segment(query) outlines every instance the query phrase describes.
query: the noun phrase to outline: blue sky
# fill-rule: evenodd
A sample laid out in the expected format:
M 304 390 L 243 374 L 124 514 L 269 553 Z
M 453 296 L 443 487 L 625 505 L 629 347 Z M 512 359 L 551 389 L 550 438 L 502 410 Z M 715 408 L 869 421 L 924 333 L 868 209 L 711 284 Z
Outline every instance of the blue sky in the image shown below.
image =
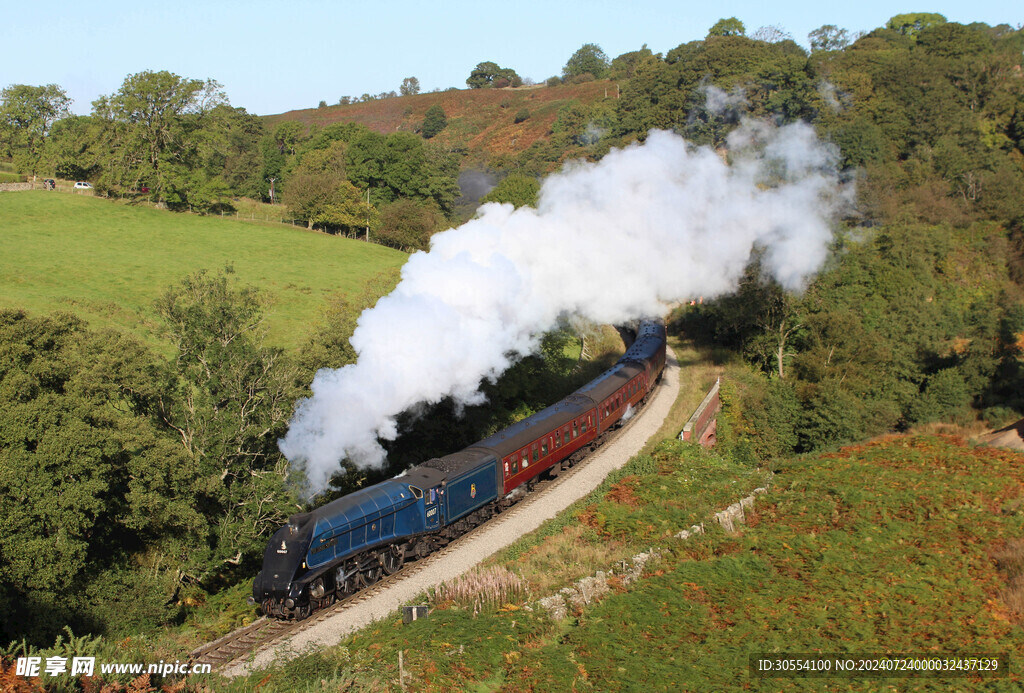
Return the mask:
M 935 1 L 903 7 L 875 0 L 831 6 L 822 2 L 686 2 L 682 0 L 592 0 L 577 2 L 522 0 L 515 3 L 393 0 L 383 3 L 315 0 L 249 0 L 146 2 L 48 0 L 41 2 L 7 0 L 0 25 L 0 41 L 5 57 L 0 63 L 0 85 L 58 83 L 73 97 L 75 113 L 88 113 L 98 95 L 115 93 L 127 75 L 145 70 L 168 70 L 189 78 L 212 78 L 222 83 L 233 105 L 261 115 L 314 106 L 322 99 L 333 105 L 342 96 L 397 91 L 404 77 L 417 76 L 424 91 L 465 86 L 465 80 L 476 63 L 490 60 L 539 82 L 560 72 L 568 57 L 584 43 L 598 43 L 610 58 L 646 45 L 662 54 L 684 42 L 702 38 L 718 18 L 737 16 L 750 33 L 762 26 L 778 25 L 806 47 L 808 32 L 826 23 L 856 31 L 880 27 L 894 14 L 918 11 L 943 13 L 950 21 L 1024 24 L 1024 6 L 1017 0 Z

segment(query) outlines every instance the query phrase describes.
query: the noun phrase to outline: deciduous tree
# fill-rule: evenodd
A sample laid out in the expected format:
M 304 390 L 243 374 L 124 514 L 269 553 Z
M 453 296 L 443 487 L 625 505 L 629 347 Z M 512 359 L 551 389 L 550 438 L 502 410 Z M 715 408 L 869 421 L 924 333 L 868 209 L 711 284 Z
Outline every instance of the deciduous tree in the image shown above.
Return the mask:
M 400 88 L 400 94 L 403 96 L 409 96 L 419 94 L 420 90 L 420 81 L 414 76 L 405 78 Z
M 350 142 L 346 159 L 348 179 L 361 190 L 369 189 L 374 205 L 388 203 L 402 197 L 420 200 L 433 199 L 445 214 L 450 214 L 458 190 L 457 186 L 458 164 L 449 153 L 411 133 L 394 133 L 386 136 L 367 131 Z
M 751 34 L 751 39 L 771 43 L 776 43 L 787 40 L 792 40 L 792 35 L 788 32 L 778 25 L 769 25 L 760 27 Z
M 25 173 L 36 174 L 46 139 L 54 123 L 70 114 L 71 100 L 63 89 L 55 84 L 36 86 L 18 84 L 9 86 L 0 91 L 0 146 L 6 155 L 14 158 L 16 166 Z
M 176 351 L 175 364 L 180 383 L 171 405 L 163 413 L 164 422 L 176 432 L 182 451 L 197 465 L 201 481 L 200 504 L 212 527 L 204 543 L 196 548 L 197 561 L 189 566 L 192 578 L 200 581 L 261 554 L 267 537 L 285 520 L 294 498 L 287 485 L 289 466 L 275 446 L 278 438 L 284 434 L 295 396 L 291 367 L 281 351 L 262 345 L 262 304 L 255 288 L 235 286 L 230 267 L 214 275 L 200 270 L 166 291 L 155 304 Z
M 82 321 L 66 313 L 35 319 L 20 311 L 0 311 L 0 524 L 0 580 L 5 592 L 24 596 L 6 603 L 0 595 L 0 630 L 6 638 L 28 637 L 32 642 L 48 641 L 67 624 L 81 631 L 116 630 L 124 615 L 99 620 L 87 595 L 95 590 L 101 574 L 112 564 L 132 567 L 143 552 L 169 566 L 189 562 L 188 546 L 204 546 L 209 524 L 196 505 L 198 470 L 158 422 L 174 379 L 168 370 L 139 344 L 119 334 L 90 331 Z M 165 617 L 174 584 L 163 582 L 160 567 L 134 575 L 134 610 Z M 149 579 L 162 583 L 167 589 L 155 588 Z
M 819 27 L 808 34 L 808 38 L 812 51 L 832 51 L 841 50 L 847 46 L 851 40 L 849 32 L 845 29 L 830 24 Z
M 522 81 L 518 74 L 511 68 L 503 68 L 490 61 L 480 63 L 474 68 L 466 82 L 470 88 L 483 88 L 498 85 L 499 79 L 505 83 L 501 86 L 520 86 Z
M 540 187 L 540 183 L 535 177 L 514 173 L 505 177 L 490 191 L 479 200 L 481 204 L 492 202 L 512 204 L 516 208 L 524 206 L 536 207 Z
M 68 180 L 88 180 L 94 178 L 101 169 L 104 153 L 101 146 L 103 127 L 102 123 L 90 116 L 69 116 L 54 123 L 46 142 L 40 162 L 40 170 Z
M 709 29 L 708 36 L 745 36 L 745 27 L 743 22 L 734 17 L 721 19 L 717 22 Z
M 217 106 L 228 104 L 220 83 L 210 80 L 186 79 L 167 71 L 154 72 L 146 71 L 127 76 L 118 92 L 111 96 L 103 96 L 93 103 L 94 114 L 108 123 L 107 144 L 110 152 L 104 166 L 105 173 L 110 184 L 135 189 L 144 183 L 158 201 L 165 201 L 175 165 L 187 165 L 195 131 L 202 126 L 203 117 Z
M 444 226 L 446 220 L 434 201 L 416 201 L 409 199 L 399 199 L 386 206 L 381 213 L 381 223 L 376 235 L 378 239 L 388 245 L 404 250 L 424 250 L 428 248 L 430 237 Z
M 562 70 L 563 79 L 571 79 L 590 73 L 597 80 L 605 77 L 609 69 L 609 59 L 602 49 L 597 44 L 589 43 L 584 45 L 571 56 Z
M 653 58 L 653 52 L 644 44 L 639 50 L 625 53 L 620 55 L 611 61 L 609 72 L 609 77 L 615 79 L 619 79 L 623 78 L 628 79 L 633 77 L 639 64 L 644 60 Z
M 941 14 L 935 13 L 907 13 L 893 16 L 886 24 L 887 28 L 915 38 L 918 33 L 927 28 L 943 24 L 947 22 L 946 17 Z

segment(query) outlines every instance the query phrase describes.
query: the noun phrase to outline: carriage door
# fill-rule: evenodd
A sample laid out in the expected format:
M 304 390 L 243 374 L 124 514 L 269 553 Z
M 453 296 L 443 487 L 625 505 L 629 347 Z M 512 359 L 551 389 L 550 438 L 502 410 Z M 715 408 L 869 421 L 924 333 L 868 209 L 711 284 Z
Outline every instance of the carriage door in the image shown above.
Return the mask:
M 442 506 L 441 499 L 441 491 L 440 487 L 435 487 L 428 490 L 425 494 L 425 527 L 427 531 L 440 529 L 441 524 L 441 510 Z

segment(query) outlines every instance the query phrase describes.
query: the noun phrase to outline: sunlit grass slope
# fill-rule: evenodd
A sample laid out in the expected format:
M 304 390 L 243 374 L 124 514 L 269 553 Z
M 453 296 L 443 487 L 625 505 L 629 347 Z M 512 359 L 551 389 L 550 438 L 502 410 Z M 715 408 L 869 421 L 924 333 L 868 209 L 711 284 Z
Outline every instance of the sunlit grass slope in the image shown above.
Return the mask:
M 0 194 L 0 307 L 24 309 L 39 314 L 63 309 L 82 316 L 94 327 L 111 326 L 130 331 L 152 344 L 159 340 L 159 323 L 152 304 L 167 287 L 203 267 L 212 272 L 231 264 L 241 283 L 258 287 L 271 302 L 265 314 L 269 343 L 288 348 L 300 342 L 329 296 L 358 291 L 374 274 L 403 264 L 407 255 L 384 247 L 278 225 L 266 225 L 128 206 L 92 197 L 34 191 Z
M 719 454 L 676 441 L 663 442 L 650 456 L 639 456 L 573 509 L 540 530 L 541 540 L 528 535 L 503 553 L 505 567 L 528 583 L 533 599 L 556 593 L 564 583 L 535 586 L 561 570 L 540 562 L 542 554 L 561 555 L 563 564 L 618 543 L 636 551 L 657 545 L 662 552 L 636 584 L 609 581 L 610 592 L 584 606 L 571 605 L 567 619 L 555 622 L 533 603 L 531 611 L 521 602 L 483 610 L 452 602 L 434 603 L 430 617 L 404 627 L 398 614 L 343 640 L 338 646 L 232 684 L 239 691 L 268 680 L 278 691 L 303 691 L 310 679 L 369 690 L 396 690 L 398 653 L 402 651 L 408 691 L 538 691 L 1021 690 L 1020 658 L 1024 653 L 1023 543 L 1024 457 L 1014 452 L 972 447 L 959 438 L 901 435 L 777 463 L 768 493 L 759 497 L 735 535 L 708 520 L 712 512 L 748 494 L 759 475 Z M 757 678 L 748 671 L 750 655 L 769 653 L 1001 654 L 1010 656 L 1010 675 L 1003 678 Z M 708 533 L 680 542 L 672 533 L 703 520 Z

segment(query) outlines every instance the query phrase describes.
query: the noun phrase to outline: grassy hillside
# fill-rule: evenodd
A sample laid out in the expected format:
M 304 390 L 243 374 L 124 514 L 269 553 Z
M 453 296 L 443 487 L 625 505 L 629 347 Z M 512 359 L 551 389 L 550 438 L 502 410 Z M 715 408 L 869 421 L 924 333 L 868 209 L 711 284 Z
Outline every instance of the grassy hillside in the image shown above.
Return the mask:
M 95 326 L 112 325 L 131 332 L 152 343 L 158 339 L 153 302 L 168 286 L 202 267 L 214 271 L 230 263 L 243 283 L 257 286 L 272 303 L 266 311 L 269 342 L 284 347 L 293 346 L 309 332 L 308 327 L 330 296 L 359 290 L 374 274 L 403 264 L 407 255 L 381 246 L 287 227 L 188 215 L 117 204 L 91 197 L 33 191 L 0 194 L 0 307 L 22 308 L 37 314 L 63 309 L 79 314 Z
M 574 85 L 496 89 L 477 89 L 455 90 L 376 100 L 358 104 L 299 110 L 265 117 L 265 122 L 269 130 L 282 121 L 293 120 L 310 125 L 325 125 L 342 122 L 358 122 L 379 132 L 414 131 L 422 124 L 427 110 L 436 103 L 444 108 L 449 126 L 434 139 L 447 147 L 492 155 L 513 154 L 523 151 L 536 141 L 547 137 L 561 107 L 574 100 L 587 104 L 617 97 L 617 85 L 609 79 Z M 529 116 L 519 124 L 514 121 L 524 109 Z
M 404 628 L 397 617 L 367 629 L 329 650 L 237 684 L 239 691 L 262 680 L 277 690 L 306 690 L 310 679 L 369 690 L 398 690 L 397 652 L 403 651 L 407 690 L 824 690 L 881 690 L 943 690 L 977 688 L 977 680 L 961 678 L 844 679 L 752 678 L 748 670 L 748 656 L 759 652 L 1007 654 L 1017 663 L 1024 652 L 1021 589 L 1021 534 L 1024 529 L 1024 456 L 974 447 L 950 437 L 895 436 L 829 453 L 779 463 L 769 494 L 759 497 L 740 532 L 731 536 L 709 522 L 707 534 L 682 542 L 671 534 L 748 493 L 758 476 L 718 454 L 671 441 L 638 458 L 568 514 L 512 547 L 501 559 L 536 590 L 543 556 L 559 556 L 562 569 L 579 555 L 617 545 L 629 551 L 661 546 L 663 553 L 635 584 L 610 583 L 612 591 L 557 622 L 522 600 L 476 614 L 472 601 L 435 603 L 431 617 Z M 991 690 L 1017 690 L 1021 680 L 1019 665 L 1013 664 L 1010 678 L 990 680 Z M 534 591 L 533 599 L 557 592 L 559 584 Z

